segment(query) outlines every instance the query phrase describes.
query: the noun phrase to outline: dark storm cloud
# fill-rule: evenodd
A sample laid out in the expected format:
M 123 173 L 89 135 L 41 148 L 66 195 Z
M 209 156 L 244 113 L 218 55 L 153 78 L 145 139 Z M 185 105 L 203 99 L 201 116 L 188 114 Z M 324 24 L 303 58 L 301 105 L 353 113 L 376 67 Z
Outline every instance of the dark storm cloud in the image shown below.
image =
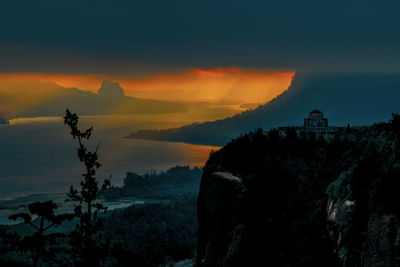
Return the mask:
M 104 1 L 33 1 L 29 0 L 11 1 L 2 0 L 0 10 L 0 72 L 80 72 L 136 72 L 161 69 L 176 69 L 190 67 L 213 67 L 234 66 L 254 68 L 318 68 L 328 69 L 390 71 L 400 67 L 400 15 L 400 1 L 293 1 L 229 0 L 184 1 L 180 0 Z

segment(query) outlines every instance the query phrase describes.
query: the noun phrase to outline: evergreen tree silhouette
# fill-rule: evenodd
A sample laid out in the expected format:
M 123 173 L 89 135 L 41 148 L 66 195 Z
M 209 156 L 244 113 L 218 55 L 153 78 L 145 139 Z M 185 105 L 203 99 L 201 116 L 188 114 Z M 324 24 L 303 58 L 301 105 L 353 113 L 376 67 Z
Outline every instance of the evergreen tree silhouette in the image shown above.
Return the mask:
M 391 118 L 390 122 L 392 126 L 392 128 L 396 135 L 400 136 L 400 114 L 396 113 L 392 113 L 392 120 Z
M 28 253 L 33 262 L 33 266 L 38 266 L 40 261 L 47 262 L 57 262 L 57 254 L 63 250 L 63 247 L 57 247 L 56 244 L 57 238 L 66 236 L 64 234 L 58 233 L 45 233 L 52 228 L 56 227 L 66 220 L 70 220 L 75 216 L 71 214 L 54 215 L 54 211 L 58 208 L 57 204 L 52 201 L 47 201 L 45 202 L 35 202 L 28 205 L 29 213 L 20 213 L 9 216 L 9 220 L 14 220 L 23 219 L 25 224 L 30 225 L 34 230 L 34 234 L 22 236 L 17 233 L 9 234 L 7 236 L 11 244 L 13 244 L 18 251 L 24 253 Z
M 69 242 L 70 248 L 70 253 L 73 261 L 76 266 L 99 266 L 101 262 L 104 262 L 109 255 L 110 249 L 108 242 L 104 242 L 98 234 L 98 230 L 102 227 L 102 221 L 99 216 L 101 212 L 106 212 L 107 208 L 98 201 L 99 195 L 110 187 L 110 180 L 106 178 L 100 187 L 96 178 L 96 170 L 102 165 L 98 160 L 97 152 L 100 145 L 93 151 L 89 151 L 84 144 L 85 140 L 89 140 L 93 131 L 93 127 L 83 131 L 78 128 L 78 122 L 79 118 L 76 113 L 72 113 L 67 109 L 64 118 L 64 123 L 70 127 L 72 137 L 78 141 L 78 150 L 77 152 L 79 160 L 85 165 L 85 172 L 79 188 L 71 187 L 68 196 L 74 205 L 74 214 L 79 220 L 74 229 L 71 233 Z

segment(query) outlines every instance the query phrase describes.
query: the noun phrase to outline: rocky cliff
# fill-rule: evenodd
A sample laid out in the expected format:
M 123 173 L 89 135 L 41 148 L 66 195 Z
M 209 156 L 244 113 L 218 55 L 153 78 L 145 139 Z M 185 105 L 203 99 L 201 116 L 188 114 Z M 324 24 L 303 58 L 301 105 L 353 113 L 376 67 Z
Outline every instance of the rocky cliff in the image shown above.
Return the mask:
M 212 154 L 204 169 L 198 200 L 198 218 L 199 222 L 196 267 L 215 266 L 400 266 L 400 117 L 395 115 L 389 123 L 379 123 L 369 127 L 345 128 L 330 139 L 318 139 L 311 135 L 299 136 L 290 128 L 285 136 L 276 131 L 264 132 L 260 130 L 233 140 L 222 149 Z
M 106 80 L 102 82 L 101 86 L 98 91 L 98 95 L 102 97 L 104 97 L 115 100 L 120 100 L 124 98 L 125 94 L 124 95 L 124 90 L 120 85 L 118 82 L 113 82 Z

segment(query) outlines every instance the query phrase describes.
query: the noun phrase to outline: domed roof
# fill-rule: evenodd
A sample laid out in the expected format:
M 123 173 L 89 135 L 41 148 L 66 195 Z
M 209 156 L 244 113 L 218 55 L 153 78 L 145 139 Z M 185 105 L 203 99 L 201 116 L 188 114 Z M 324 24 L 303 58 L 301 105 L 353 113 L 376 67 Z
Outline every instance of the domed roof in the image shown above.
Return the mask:
M 324 114 L 323 113 L 323 112 L 317 109 L 312 110 L 310 113 Z
M 320 120 L 324 119 L 324 115 L 323 112 L 317 109 L 312 110 L 308 115 L 309 120 L 310 119 L 314 119 L 315 121 L 315 119 Z

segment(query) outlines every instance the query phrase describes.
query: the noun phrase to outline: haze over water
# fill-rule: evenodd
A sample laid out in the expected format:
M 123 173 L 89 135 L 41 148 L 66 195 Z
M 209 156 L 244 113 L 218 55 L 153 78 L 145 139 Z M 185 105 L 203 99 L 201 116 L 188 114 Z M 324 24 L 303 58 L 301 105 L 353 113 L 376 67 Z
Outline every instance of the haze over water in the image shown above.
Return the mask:
M 67 192 L 70 185 L 78 185 L 81 178 L 82 166 L 76 155 L 77 141 L 72 139 L 67 128 L 60 117 L 45 118 L 17 119 L 11 121 L 10 125 L 0 125 L 0 200 L 8 199 L 29 194 Z M 94 127 L 94 134 L 90 141 L 90 147 L 94 148 L 100 141 L 99 157 L 102 164 L 97 177 L 101 180 L 112 175 L 112 183 L 118 185 L 122 184 L 125 173 L 129 171 L 141 174 L 151 171 L 161 171 L 177 165 L 202 166 L 208 158 L 210 151 L 219 147 L 193 145 L 178 143 L 153 141 L 121 138 L 131 132 L 139 129 L 177 127 L 189 122 L 176 113 L 157 116 L 138 115 L 134 116 L 92 116 L 82 117 L 80 121 L 80 128 Z

